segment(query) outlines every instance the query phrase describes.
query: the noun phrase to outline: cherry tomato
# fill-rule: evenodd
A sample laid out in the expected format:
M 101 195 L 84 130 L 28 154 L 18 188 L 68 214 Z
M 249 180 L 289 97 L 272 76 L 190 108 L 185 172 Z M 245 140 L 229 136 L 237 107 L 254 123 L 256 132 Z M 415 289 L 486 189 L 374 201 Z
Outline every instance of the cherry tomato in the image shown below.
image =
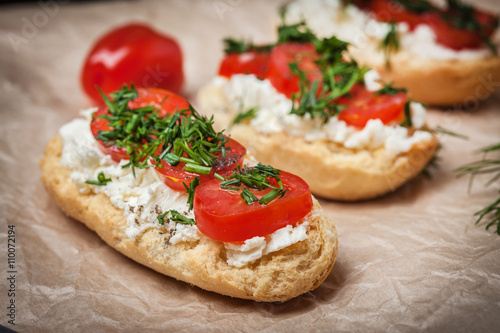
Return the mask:
M 198 175 L 200 183 L 205 182 L 214 178 L 215 171 L 221 175 L 232 170 L 237 167 L 237 165 L 241 166 L 247 149 L 235 140 L 230 139 L 225 145 L 226 149 L 226 155 L 224 158 L 221 152 L 214 154 L 218 157 L 215 161 L 210 174 L 206 175 L 202 175 L 195 173 L 184 171 L 185 162 L 180 162 L 175 166 L 170 165 L 168 162 L 161 160 L 161 166 L 154 166 L 160 179 L 169 187 L 177 191 L 185 191 L 184 185 L 189 186 L 192 180 Z
M 104 93 L 108 94 L 119 89 L 123 84 L 134 83 L 139 87 L 154 87 L 179 92 L 184 81 L 182 52 L 177 42 L 170 37 L 160 34 L 144 24 L 129 24 L 111 31 L 99 39 L 93 47 L 87 57 L 84 64 L 81 79 L 84 90 L 93 101 L 101 101 L 100 95 L 95 87 L 99 86 Z
M 235 74 L 254 74 L 257 78 L 264 79 L 267 72 L 270 54 L 269 52 L 263 52 L 249 51 L 251 52 L 240 53 L 242 54 L 236 53 L 227 54 L 221 63 L 218 74 L 228 78 Z
M 266 77 L 278 91 L 290 98 L 295 93 L 299 92 L 299 77 L 293 74 L 289 66 L 290 63 L 298 63 L 299 69 L 306 72 L 306 76 L 311 83 L 317 80 L 320 84 L 318 89 L 321 90 L 322 74 L 318 67 L 314 61 L 317 57 L 314 45 L 309 43 L 296 43 L 292 42 L 280 44 L 274 47 L 271 53 L 268 71 Z
M 220 188 L 221 181 L 216 179 L 203 183 L 196 188 L 193 207 L 198 229 L 207 236 L 215 240 L 225 242 L 240 242 L 258 236 L 265 236 L 287 225 L 293 225 L 309 213 L 313 206 L 311 194 L 308 184 L 298 176 L 282 171 L 280 177 L 284 187 L 289 190 L 282 198 L 276 199 L 263 206 L 256 202 L 248 206 L 241 197 L 239 191 L 224 190 Z M 271 190 L 261 191 L 249 189 L 259 199 Z M 276 186 L 276 181 L 270 177 L 270 184 Z
M 407 10 L 401 5 L 394 1 L 388 0 L 374 0 L 369 3 L 368 7 L 372 12 L 375 19 L 379 21 L 385 22 L 389 22 L 393 21 L 398 22 L 406 22 L 409 26 L 410 30 L 412 30 L 418 25 L 424 23 L 425 20 L 423 15 L 418 13 Z
M 351 90 L 351 94 L 352 98 L 344 97 L 338 102 L 341 104 L 345 104 L 347 107 L 340 112 L 338 118 L 344 121 L 349 125 L 355 126 L 362 129 L 370 119 L 380 119 L 385 125 L 393 121 L 399 121 L 403 114 L 405 104 L 408 100 L 408 96 L 405 92 L 400 92 L 393 95 L 385 94 L 378 95 L 374 92 L 368 91 L 364 88 L 360 89 L 359 87 Z
M 436 14 L 438 13 L 430 15 L 427 22 L 435 33 L 437 42 L 447 47 L 457 50 L 471 48 L 471 49 L 480 47 L 484 45 L 484 42 L 479 32 L 456 28 L 450 23 L 444 20 L 442 14 Z M 485 36 L 491 36 L 491 35 L 495 29 L 498 17 L 487 13 L 476 10 L 476 18 L 481 26 Z
M 446 17 L 453 17 L 458 15 L 450 10 L 443 11 L 430 5 L 430 10 L 422 13 L 413 12 L 404 8 L 404 7 L 393 0 L 381 0 L 365 1 L 359 0 L 355 2 L 361 8 L 370 10 L 376 20 L 384 22 L 406 22 L 412 30 L 420 24 L 428 24 L 435 33 L 437 42 L 442 45 L 457 50 L 468 48 L 477 48 L 483 46 L 484 42 L 479 32 L 462 29 L 456 27 L 447 21 Z M 484 35 L 490 37 L 496 28 L 498 21 L 498 16 L 474 8 L 474 13 Z
M 148 88 L 137 88 L 138 96 L 135 100 L 130 101 L 128 105 L 130 109 L 134 109 L 150 105 L 152 105 L 159 110 L 159 115 L 164 116 L 175 112 L 181 110 L 190 108 L 188 102 L 182 97 L 174 93 L 162 89 Z M 104 106 L 98 109 L 92 116 L 92 121 L 90 125 L 91 131 L 94 137 L 98 136 L 98 131 L 112 130 L 107 120 L 96 117 L 108 113 L 108 108 Z M 106 146 L 102 140 L 97 140 L 100 148 L 105 154 L 109 154 L 114 161 L 118 162 L 123 159 L 128 161 L 129 157 L 125 148 L 113 146 Z

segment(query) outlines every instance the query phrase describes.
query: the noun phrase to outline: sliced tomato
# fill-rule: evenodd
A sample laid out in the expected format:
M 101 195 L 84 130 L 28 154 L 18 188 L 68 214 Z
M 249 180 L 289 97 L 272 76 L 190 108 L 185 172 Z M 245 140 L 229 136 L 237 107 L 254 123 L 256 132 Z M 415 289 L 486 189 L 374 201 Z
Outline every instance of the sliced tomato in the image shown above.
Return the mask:
M 207 236 L 215 240 L 225 242 L 240 242 L 258 236 L 265 236 L 287 225 L 293 225 L 309 213 L 313 206 L 311 194 L 308 184 L 298 176 L 282 171 L 280 177 L 285 189 L 290 189 L 283 197 L 272 201 L 268 204 L 263 206 L 257 202 L 247 205 L 241 197 L 239 191 L 224 190 L 220 188 L 221 181 L 216 179 L 203 183 L 196 188 L 194 199 L 194 213 L 198 229 Z M 249 189 L 259 199 L 271 190 L 268 189 L 261 191 Z M 270 185 L 276 185 L 274 178 L 270 178 Z
M 294 63 L 298 63 L 299 69 L 306 72 L 307 79 L 312 83 L 315 81 L 319 82 L 319 89 L 321 89 L 322 78 L 322 74 L 314 60 L 318 59 L 314 45 L 310 43 L 299 43 L 291 42 L 280 44 L 273 48 L 270 58 L 268 71 L 266 77 L 279 92 L 284 94 L 289 98 L 295 93 L 299 92 L 299 77 L 292 73 L 289 64 Z
M 190 104 L 182 97 L 172 92 L 157 88 L 137 88 L 138 96 L 135 100 L 130 101 L 128 105 L 130 109 L 134 109 L 151 105 L 158 109 L 161 116 L 165 116 L 180 110 L 188 109 Z M 107 120 L 97 117 L 99 116 L 108 113 L 108 108 L 105 106 L 101 106 L 92 116 L 92 120 L 90 127 L 93 136 L 96 137 L 99 131 L 106 131 L 112 129 Z M 106 146 L 102 140 L 97 140 L 100 148 L 103 153 L 111 155 L 111 158 L 116 162 L 129 159 L 128 155 L 125 148 L 113 146 Z
M 362 129 L 370 119 L 380 119 L 385 125 L 394 121 L 401 121 L 404 113 L 404 108 L 405 104 L 408 100 L 408 96 L 405 92 L 400 92 L 394 95 L 386 94 L 377 95 L 375 92 L 371 92 L 364 89 L 356 88 L 350 101 L 348 97 L 344 97 L 339 103 L 347 106 L 340 112 L 338 118 L 344 121 L 349 125 L 355 126 Z
M 235 53 L 227 54 L 221 63 L 218 74 L 228 78 L 235 74 L 253 74 L 260 79 L 264 79 L 266 75 L 268 67 L 270 54 L 269 52 L 265 52 L 249 51 L 241 54 Z
M 479 32 L 458 28 L 443 19 L 443 14 L 436 14 L 430 14 L 427 22 L 435 33 L 437 42 L 445 46 L 455 50 L 468 49 L 472 49 L 484 46 L 484 41 Z M 498 17 L 488 13 L 476 10 L 476 17 L 480 25 L 481 25 L 484 36 L 490 37 L 497 25 Z M 453 13 L 448 14 L 452 17 Z
M 425 22 L 424 16 L 419 13 L 410 11 L 406 9 L 400 4 L 395 1 L 387 0 L 372 0 L 368 5 L 369 10 L 373 13 L 374 18 L 379 21 L 386 22 L 406 22 L 409 26 L 410 30 L 413 30 L 416 26 Z
M 484 43 L 481 33 L 485 36 L 490 37 L 498 25 L 498 16 L 478 9 L 474 9 L 474 14 L 481 27 L 481 32 L 462 29 L 456 27 L 447 20 L 458 15 L 451 10 L 440 10 L 432 5 L 424 6 L 418 5 L 424 1 L 418 0 L 413 1 L 415 8 L 422 7 L 421 12 L 406 9 L 395 0 L 375 0 L 369 1 L 357 0 L 355 3 L 361 8 L 371 11 L 376 20 L 384 22 L 404 22 L 408 24 L 411 30 L 421 24 L 428 24 L 435 33 L 437 42 L 444 46 L 457 50 L 482 47 Z
M 225 144 L 226 150 L 226 155 L 224 158 L 221 152 L 216 153 L 217 158 L 214 162 L 211 173 L 207 175 L 203 175 L 185 171 L 184 169 L 186 162 L 180 162 L 175 166 L 170 165 L 168 162 L 162 160 L 160 166 L 156 165 L 155 169 L 160 179 L 169 187 L 177 191 L 185 191 L 184 185 L 189 186 L 192 180 L 197 176 L 199 176 L 200 184 L 214 178 L 214 173 L 216 172 L 220 174 L 231 171 L 237 167 L 242 165 L 243 160 L 246 153 L 246 148 L 233 139 L 231 139 Z

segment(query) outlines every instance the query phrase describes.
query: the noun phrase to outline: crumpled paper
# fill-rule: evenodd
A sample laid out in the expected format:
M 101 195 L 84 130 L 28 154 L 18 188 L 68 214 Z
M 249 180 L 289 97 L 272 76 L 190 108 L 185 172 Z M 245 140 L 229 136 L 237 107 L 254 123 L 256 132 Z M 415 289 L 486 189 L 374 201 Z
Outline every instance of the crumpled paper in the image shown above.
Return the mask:
M 469 193 L 467 177 L 458 179 L 452 169 L 481 157 L 474 150 L 500 140 L 500 97 L 498 93 L 488 100 L 472 99 L 467 111 L 429 109 L 429 123 L 468 136 L 468 141 L 441 135 L 440 166 L 429 180 L 421 176 L 395 192 L 380 199 L 359 203 L 342 203 L 320 200 L 327 214 L 336 222 L 339 234 L 339 257 L 331 273 L 318 289 L 282 304 L 259 303 L 220 296 L 161 275 L 134 262 L 110 248 L 94 233 L 76 221 L 66 217 L 49 198 L 39 179 L 38 163 L 45 145 L 62 124 L 78 116 L 78 111 L 91 105 L 80 87 L 79 76 L 84 57 L 96 39 L 112 27 L 131 21 L 143 21 L 176 38 L 184 50 L 186 80 L 185 95 L 194 102 L 195 92 L 215 75 L 222 52 L 222 37 L 231 36 L 252 39 L 258 44 L 274 40 L 273 19 L 283 1 L 144 1 L 72 2 L 55 0 L 3 6 L 0 12 L 0 97 L 3 105 L 0 117 L 0 172 L 1 244 L 1 325 L 21 332 L 92 331 L 262 331 L 408 331 L 423 330 L 443 332 L 494 331 L 500 327 L 500 236 L 484 229 L 484 224 L 475 226 L 473 214 L 497 197 L 498 182 L 485 188 L 486 178 L 477 178 Z M 15 302 L 15 325 L 9 322 L 11 299 Z M 14 261 L 9 261 L 9 245 L 15 238 Z M 499 10 L 500 5 L 491 0 L 484 5 Z M 14 283 L 8 278 L 15 274 Z

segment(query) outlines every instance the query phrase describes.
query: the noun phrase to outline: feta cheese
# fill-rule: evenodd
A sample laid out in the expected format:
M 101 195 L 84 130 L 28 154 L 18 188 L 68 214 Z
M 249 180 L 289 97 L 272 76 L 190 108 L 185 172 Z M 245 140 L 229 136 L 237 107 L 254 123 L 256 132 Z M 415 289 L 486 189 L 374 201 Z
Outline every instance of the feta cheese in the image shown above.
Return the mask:
M 308 238 L 307 233 L 309 230 L 309 220 L 318 214 L 314 208 L 306 217 L 302 223 L 296 226 L 288 225 L 275 231 L 271 234 L 265 237 L 254 237 L 245 241 L 243 244 L 225 243 L 226 252 L 228 257 L 227 261 L 229 265 L 237 267 L 242 267 L 258 259 L 264 255 L 280 250 Z

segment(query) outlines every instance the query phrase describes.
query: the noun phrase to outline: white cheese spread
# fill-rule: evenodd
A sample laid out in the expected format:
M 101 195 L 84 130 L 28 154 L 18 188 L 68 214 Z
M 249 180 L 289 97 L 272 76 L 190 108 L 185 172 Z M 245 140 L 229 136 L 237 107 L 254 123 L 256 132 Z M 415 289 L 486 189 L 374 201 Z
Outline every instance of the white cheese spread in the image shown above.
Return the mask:
M 343 6 L 341 0 L 297 0 L 287 5 L 286 22 L 290 24 L 305 20 L 312 31 L 320 37 L 329 37 L 333 35 L 361 48 L 372 47 L 373 51 L 377 50 L 381 40 L 386 36 L 390 28 L 389 24 L 377 21 L 371 17 L 370 13 L 364 11 L 353 5 Z M 436 35 L 428 25 L 422 24 L 410 32 L 406 23 L 398 23 L 398 30 L 400 37 L 400 46 L 403 50 L 431 58 L 440 59 L 474 59 L 486 57 L 492 53 L 486 48 L 456 51 L 436 43 Z
M 234 110 L 240 109 L 244 110 L 256 107 L 258 111 L 256 117 L 250 120 L 250 124 L 255 130 L 261 133 L 275 133 L 283 131 L 292 136 L 302 136 L 307 141 L 321 140 L 325 139 L 341 144 L 350 149 L 373 149 L 384 147 L 388 156 L 394 156 L 404 152 L 408 152 L 412 145 L 418 142 L 432 139 L 432 135 L 428 131 L 417 130 L 410 136 L 406 128 L 398 125 L 384 125 L 380 119 L 369 120 L 365 127 L 361 130 L 347 124 L 336 116 L 330 118 L 327 123 L 323 125 L 323 120 L 317 118 L 311 119 L 308 114 L 303 117 L 289 113 L 292 108 L 292 101 L 276 90 L 268 80 L 259 80 L 253 75 L 247 75 L 237 74 L 228 79 L 223 77 L 216 77 L 211 84 L 218 86 Z M 411 102 L 413 126 L 419 130 L 425 123 L 426 112 L 424 107 L 419 103 Z M 369 90 L 378 90 L 380 86 L 377 81 L 378 74 L 371 71 L 365 76 Z
M 295 227 L 289 225 L 283 228 L 277 230 L 273 233 L 265 237 L 255 237 L 245 241 L 242 245 L 238 245 L 229 243 L 225 243 L 225 247 L 227 251 L 229 264 L 236 267 L 241 267 L 269 253 L 277 251 L 287 247 L 290 245 L 307 239 L 307 233 L 309 230 L 309 220 L 319 213 L 314 209 L 305 217 L 303 222 Z
M 123 211 L 128 227 L 125 234 L 132 240 L 150 228 L 167 228 L 172 236 L 168 241 L 172 244 L 195 241 L 205 237 L 195 225 L 184 225 L 171 221 L 163 225 L 159 224 L 157 216 L 168 210 L 174 209 L 189 218 L 194 218 L 193 211 L 188 212 L 187 193 L 172 190 L 157 178 L 154 168 L 140 169 L 135 169 L 135 178 L 130 167 L 122 168 L 129 161 L 123 161 L 118 164 L 113 161 L 110 156 L 102 153 L 96 141 L 90 131 L 90 115 L 95 109 L 82 112 L 86 119 L 75 119 L 61 127 L 59 132 L 63 143 L 63 148 L 60 164 L 72 170 L 71 178 L 81 193 L 104 193 L 115 207 Z M 254 261 L 267 254 L 281 249 L 307 238 L 308 219 L 296 227 L 288 226 L 278 230 L 266 237 L 255 237 L 248 240 L 243 244 L 236 244 L 224 243 L 227 250 L 227 261 L 229 265 L 240 267 Z M 90 180 L 96 180 L 100 172 L 112 180 L 103 186 L 90 185 L 84 182 Z M 258 242 L 264 249 L 249 256 L 248 245 Z

